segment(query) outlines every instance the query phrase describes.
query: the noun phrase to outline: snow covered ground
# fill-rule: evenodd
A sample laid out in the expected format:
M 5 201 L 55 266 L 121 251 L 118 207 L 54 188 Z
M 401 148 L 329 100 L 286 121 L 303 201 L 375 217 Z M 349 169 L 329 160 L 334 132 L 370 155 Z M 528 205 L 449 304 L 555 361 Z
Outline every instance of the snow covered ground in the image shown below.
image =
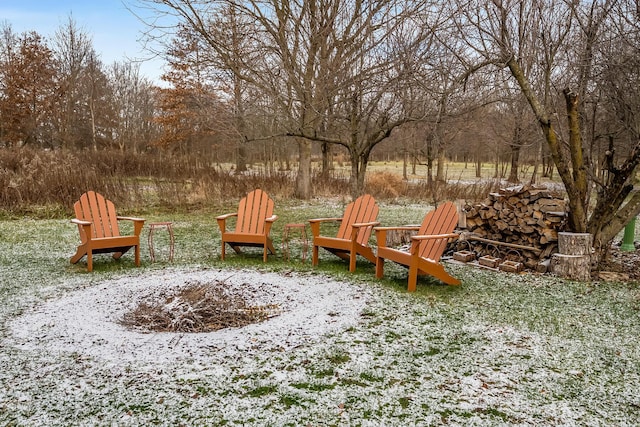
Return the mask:
M 284 276 L 274 273 L 259 273 L 248 271 L 201 270 L 195 271 L 166 270 L 134 279 L 128 277 L 109 281 L 71 293 L 59 299 L 50 301 L 10 323 L 11 333 L 18 348 L 29 351 L 44 350 L 53 353 L 75 353 L 108 363 L 144 363 L 155 366 L 170 366 L 187 361 L 198 363 L 211 363 L 212 358 L 224 359 L 236 356 L 238 352 L 247 353 L 258 351 L 286 351 L 315 341 L 327 333 L 340 331 L 357 323 L 359 313 L 365 305 L 365 297 L 359 294 L 356 288 L 323 277 L 290 275 Z M 230 328 L 208 333 L 142 333 L 128 330 L 119 323 L 125 313 L 131 311 L 142 301 L 153 301 L 173 290 L 195 282 L 204 284 L 222 281 L 232 294 L 240 294 L 251 306 L 277 304 L 283 313 L 266 321 L 239 328 Z
M 637 284 L 576 284 L 530 275 L 503 274 L 451 266 L 464 283 L 461 289 L 427 283 L 428 291 L 412 295 L 376 282 L 340 281 L 319 274 L 183 267 L 160 270 L 137 270 L 90 282 L 68 278 L 45 296 L 25 289 L 5 299 L 0 311 L 0 425 L 172 425 L 323 426 L 532 425 L 640 425 L 640 299 Z M 141 300 L 193 281 L 225 280 L 230 290 L 257 304 L 279 304 L 283 313 L 262 323 L 204 334 L 143 333 L 126 330 L 117 320 Z

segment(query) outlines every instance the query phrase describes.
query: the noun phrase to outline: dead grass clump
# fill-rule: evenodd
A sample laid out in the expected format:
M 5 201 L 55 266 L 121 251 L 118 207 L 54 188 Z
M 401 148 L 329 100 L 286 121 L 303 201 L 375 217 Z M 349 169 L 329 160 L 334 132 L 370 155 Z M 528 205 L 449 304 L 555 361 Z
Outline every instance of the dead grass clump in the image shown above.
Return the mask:
M 266 320 L 279 314 L 280 310 L 279 306 L 275 305 L 249 306 L 242 297 L 229 294 L 226 290 L 226 285 L 222 280 L 209 283 L 196 282 L 188 282 L 186 287 L 174 292 L 168 291 L 162 293 L 156 301 L 149 302 L 143 301 L 132 311 L 125 314 L 119 323 L 133 330 L 148 332 L 170 332 L 199 333 L 210 332 L 232 327 L 241 327 Z
M 434 181 L 423 181 L 410 186 L 410 197 L 417 199 L 431 199 L 437 202 L 445 200 L 454 200 L 461 199 L 471 201 L 476 201 L 483 200 L 488 194 L 499 190 L 501 186 L 499 181 L 488 181 L 484 183 L 467 184 L 459 182 L 449 183 Z
M 368 175 L 365 185 L 366 192 L 378 198 L 395 198 L 405 193 L 407 186 L 400 175 L 387 171 L 381 172 L 374 172 Z
M 349 178 L 347 174 L 342 174 L 336 171 L 332 171 L 324 174 L 318 172 L 312 176 L 312 184 L 313 192 L 316 197 L 334 197 L 337 195 L 344 195 L 350 193 L 350 189 Z

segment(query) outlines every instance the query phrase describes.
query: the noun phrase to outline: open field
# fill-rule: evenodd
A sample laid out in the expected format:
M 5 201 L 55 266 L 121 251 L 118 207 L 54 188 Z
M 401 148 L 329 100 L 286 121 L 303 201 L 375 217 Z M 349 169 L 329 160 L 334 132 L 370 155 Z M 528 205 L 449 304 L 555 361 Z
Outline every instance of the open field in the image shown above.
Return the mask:
M 172 220 L 176 234 L 176 260 L 150 263 L 143 231 L 143 267 L 134 268 L 131 253 L 116 263 L 107 255 L 96 256 L 94 273 L 86 273 L 84 261 L 75 266 L 68 263 L 78 241 L 77 230 L 65 219 L 0 221 L 0 425 L 244 425 L 248 426 L 573 425 L 640 425 L 640 289 L 637 283 L 600 282 L 575 283 L 545 275 L 496 273 L 453 264 L 447 268 L 464 282 L 461 287 L 449 287 L 421 278 L 416 294 L 406 294 L 406 270 L 389 265 L 389 278 L 376 280 L 373 266 L 362 260 L 355 275 L 348 274 L 345 263 L 325 252 L 317 269 L 301 263 L 298 254 L 288 263 L 279 254 L 264 265 L 257 251 L 241 257 L 231 253 L 224 264 L 219 259 L 219 234 L 213 216 L 234 210 L 232 199 L 218 211 L 147 216 L 148 220 Z M 281 305 L 283 313 L 260 324 L 204 334 L 151 334 L 126 330 L 117 320 L 133 301 L 162 288 L 179 287 L 191 280 L 227 279 L 231 290 Z M 344 201 L 335 199 L 304 203 L 278 199 L 274 241 L 279 250 L 283 224 L 341 213 Z M 384 203 L 381 207 L 380 222 L 392 225 L 420 222 L 427 206 Z M 158 233 L 156 240 L 159 250 L 166 244 Z

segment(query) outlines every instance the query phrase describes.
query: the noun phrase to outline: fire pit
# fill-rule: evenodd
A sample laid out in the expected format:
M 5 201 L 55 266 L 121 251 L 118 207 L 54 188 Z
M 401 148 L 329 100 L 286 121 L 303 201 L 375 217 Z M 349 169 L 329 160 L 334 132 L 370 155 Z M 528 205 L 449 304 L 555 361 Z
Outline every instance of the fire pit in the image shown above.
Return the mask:
M 103 281 L 47 302 L 13 321 L 10 326 L 17 345 L 23 348 L 48 348 L 52 351 L 76 354 L 119 363 L 126 361 L 148 362 L 153 364 L 174 363 L 178 360 L 203 359 L 203 363 L 210 363 L 211 358 L 230 357 L 266 351 L 283 351 L 311 343 L 324 335 L 356 325 L 368 298 L 366 287 L 336 281 L 320 275 L 291 273 L 276 274 L 242 270 L 205 270 L 195 271 L 168 269 L 157 272 L 136 272 L 136 276 Z

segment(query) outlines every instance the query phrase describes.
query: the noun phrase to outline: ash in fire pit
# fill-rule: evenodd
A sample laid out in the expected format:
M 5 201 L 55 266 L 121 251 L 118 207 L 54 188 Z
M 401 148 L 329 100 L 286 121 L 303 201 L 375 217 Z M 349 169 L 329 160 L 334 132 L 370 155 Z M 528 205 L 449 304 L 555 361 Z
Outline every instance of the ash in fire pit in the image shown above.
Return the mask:
M 233 295 L 226 291 L 227 286 L 224 281 L 216 281 L 204 283 L 198 281 L 188 282 L 183 288 L 165 290 L 157 297 L 151 298 L 147 301 L 140 301 L 135 309 L 124 314 L 120 323 L 129 328 L 141 332 L 176 332 L 197 333 L 210 332 L 231 327 L 242 327 L 254 323 L 258 323 L 280 314 L 281 310 L 278 304 L 258 305 L 248 305 L 246 300 L 240 295 Z

